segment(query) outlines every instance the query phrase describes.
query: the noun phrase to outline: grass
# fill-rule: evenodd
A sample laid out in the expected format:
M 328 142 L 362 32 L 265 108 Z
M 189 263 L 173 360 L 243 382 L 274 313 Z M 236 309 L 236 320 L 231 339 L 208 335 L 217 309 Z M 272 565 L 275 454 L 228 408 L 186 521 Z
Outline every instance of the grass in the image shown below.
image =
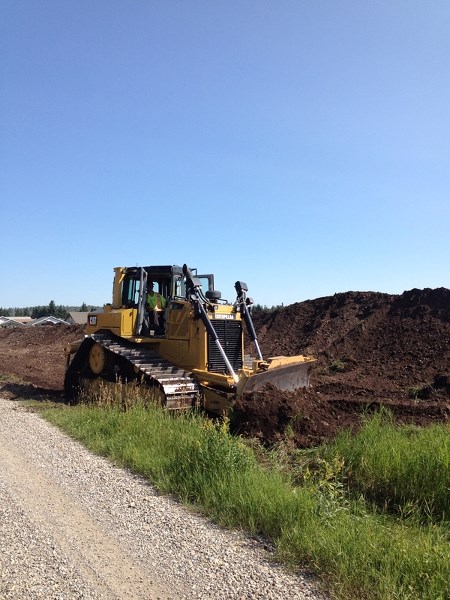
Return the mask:
M 193 414 L 172 416 L 159 408 L 136 406 L 123 410 L 80 405 L 66 410 L 50 409 L 43 412 L 44 416 L 81 441 L 93 451 L 148 478 L 161 492 L 173 494 L 187 504 L 200 508 L 206 515 L 226 527 L 236 527 L 265 537 L 273 542 L 280 560 L 291 566 L 305 566 L 317 573 L 335 598 L 445 600 L 449 598 L 450 563 L 448 522 L 443 519 L 449 513 L 444 489 L 448 482 L 448 428 L 438 427 L 420 431 L 395 427 L 384 415 L 370 418 L 356 437 L 344 434 L 334 444 L 307 451 L 295 451 L 288 468 L 280 450 L 269 454 L 229 435 L 227 423 L 214 424 Z
M 437 522 L 450 519 L 450 426 L 438 425 L 421 428 L 414 426 L 397 427 L 389 411 L 383 410 L 364 421 L 361 431 L 355 437 L 344 430 L 333 443 L 323 449 L 322 455 L 327 461 L 340 460 L 344 465 L 343 477 L 350 493 L 354 496 L 360 494 L 384 510 L 401 514 L 416 514 L 419 518 Z
M 336 359 L 331 363 L 329 367 L 329 371 L 333 373 L 337 373 L 344 372 L 346 367 L 345 363 L 344 361 L 340 359 Z
M 0 383 L 25 383 L 22 379 L 17 376 L 13 374 L 0 374 Z

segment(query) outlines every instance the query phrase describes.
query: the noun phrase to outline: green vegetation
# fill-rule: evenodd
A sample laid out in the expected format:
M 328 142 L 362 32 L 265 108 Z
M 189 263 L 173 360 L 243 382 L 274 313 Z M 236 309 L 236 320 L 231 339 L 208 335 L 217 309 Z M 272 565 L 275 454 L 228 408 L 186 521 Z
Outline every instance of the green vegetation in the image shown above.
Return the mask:
M 18 383 L 24 383 L 22 379 L 12 374 L 0 374 L 0 382 L 5 383 L 13 383 L 11 384 Z
M 426 399 L 430 398 L 433 394 L 433 388 L 427 385 L 425 386 L 414 386 L 408 389 L 408 397 L 415 400 L 419 398 L 422 399 Z
M 413 386 L 408 389 L 408 397 L 416 400 L 422 388 L 422 386 Z
M 341 372 L 345 371 L 345 362 L 340 359 L 335 359 L 330 365 L 329 370 L 334 373 L 337 372 Z
M 65 319 L 69 316 L 69 312 L 73 311 L 76 312 L 85 312 L 94 310 L 98 307 L 88 306 L 84 303 L 80 306 L 56 305 L 52 299 L 48 305 L 25 307 L 4 308 L 0 307 L 0 315 L 12 317 L 13 316 L 19 317 L 28 316 L 34 319 L 50 315 L 58 318 Z
M 94 451 L 145 476 L 163 492 L 174 494 L 184 502 L 199 509 L 226 527 L 236 527 L 262 535 L 274 542 L 279 559 L 293 566 L 307 566 L 317 573 L 336 598 L 444 600 L 449 599 L 450 559 L 448 513 L 449 444 L 447 427 L 442 426 L 423 430 L 396 427 L 385 415 L 376 415 L 367 421 L 356 438 L 344 433 L 334 444 L 304 451 L 290 448 L 288 442 L 269 453 L 255 444 L 229 436 L 227 422 L 215 424 L 194 414 L 173 416 L 156 407 L 128 406 L 126 410 L 81 405 L 73 408 L 44 410 L 44 415 Z
M 278 305 L 273 305 L 269 307 L 265 305 L 258 304 L 254 304 L 251 309 L 253 316 L 255 316 L 259 314 L 271 314 L 275 312 L 279 309 L 284 307 L 284 304 Z
M 330 445 L 321 449 L 321 453 L 326 461 L 341 460 L 344 465 L 342 475 L 350 494 L 354 496 L 361 494 L 367 499 L 374 502 L 379 509 L 401 515 L 407 513 L 416 515 L 420 520 L 435 521 L 450 520 L 450 428 L 442 425 L 438 425 L 421 428 L 414 426 L 399 427 L 393 422 L 392 415 L 385 409 L 365 420 L 359 433 L 356 437 L 345 431 Z

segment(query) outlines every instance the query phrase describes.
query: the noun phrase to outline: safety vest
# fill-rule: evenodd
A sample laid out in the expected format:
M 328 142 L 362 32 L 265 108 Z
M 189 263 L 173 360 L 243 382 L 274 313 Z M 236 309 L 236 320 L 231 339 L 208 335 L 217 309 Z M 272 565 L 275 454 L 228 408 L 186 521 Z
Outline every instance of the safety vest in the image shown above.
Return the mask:
M 147 302 L 151 310 L 154 310 L 155 308 L 164 309 L 166 305 L 166 301 L 165 298 L 158 293 L 154 291 L 153 295 L 148 294 L 147 297 Z

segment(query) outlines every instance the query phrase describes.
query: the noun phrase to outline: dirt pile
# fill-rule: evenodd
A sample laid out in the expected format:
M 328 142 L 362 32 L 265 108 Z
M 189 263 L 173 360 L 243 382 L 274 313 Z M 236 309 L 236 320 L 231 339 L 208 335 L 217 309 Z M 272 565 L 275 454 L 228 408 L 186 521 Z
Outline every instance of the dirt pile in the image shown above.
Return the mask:
M 311 389 L 281 395 L 271 388 L 244 397 L 236 406 L 234 424 L 237 429 L 250 435 L 256 435 L 269 444 L 275 441 L 288 429 L 299 446 L 307 446 L 331 438 L 343 427 L 358 426 L 361 414 L 383 405 L 389 406 L 399 421 L 421 424 L 448 421 L 450 404 L 450 289 L 439 288 L 407 291 L 401 295 L 390 295 L 372 292 L 348 292 L 282 307 L 272 313 L 254 313 L 254 322 L 263 356 L 290 354 L 308 354 L 317 358 L 311 377 Z
M 287 432 L 300 447 L 311 446 L 331 438 L 343 427 L 357 427 L 363 412 L 376 409 L 381 404 L 389 406 L 400 421 L 422 424 L 448 421 L 450 400 L 450 289 L 440 288 L 408 291 L 399 296 L 372 292 L 348 292 L 282 307 L 271 313 L 256 312 L 253 316 L 260 346 L 264 357 L 280 355 L 309 354 L 317 358 L 311 377 L 311 388 L 292 393 L 282 393 L 276 388 L 268 386 L 259 392 L 247 395 L 238 402 L 233 417 L 233 426 L 244 435 L 256 435 L 269 445 Z M 65 345 L 84 336 L 83 326 L 59 326 L 0 328 L 0 374 L 14 375 L 31 385 L 3 383 L 2 394 L 62 396 L 65 365 L 63 351 Z
M 82 338 L 85 334 L 84 326 L 74 325 L 46 325 L 36 327 L 24 326 L 9 328 L 0 328 L 0 375 L 13 375 L 23 382 L 29 382 L 29 387 L 19 384 L 6 384 L 0 385 L 0 392 L 20 395 L 25 390 L 34 395 L 45 394 L 58 395 L 62 394 L 65 369 L 64 349 L 67 344 Z

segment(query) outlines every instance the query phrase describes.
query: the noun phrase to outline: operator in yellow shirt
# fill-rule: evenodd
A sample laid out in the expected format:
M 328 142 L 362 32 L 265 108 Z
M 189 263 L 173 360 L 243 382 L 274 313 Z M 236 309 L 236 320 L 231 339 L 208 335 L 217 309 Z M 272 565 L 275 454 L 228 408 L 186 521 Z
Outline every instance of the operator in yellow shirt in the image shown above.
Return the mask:
M 153 324 L 156 329 L 160 329 L 160 318 L 159 313 L 165 309 L 166 305 L 166 299 L 159 293 L 154 291 L 154 282 L 149 282 L 147 286 L 148 293 L 146 302 L 145 307 L 148 313 L 153 316 Z

